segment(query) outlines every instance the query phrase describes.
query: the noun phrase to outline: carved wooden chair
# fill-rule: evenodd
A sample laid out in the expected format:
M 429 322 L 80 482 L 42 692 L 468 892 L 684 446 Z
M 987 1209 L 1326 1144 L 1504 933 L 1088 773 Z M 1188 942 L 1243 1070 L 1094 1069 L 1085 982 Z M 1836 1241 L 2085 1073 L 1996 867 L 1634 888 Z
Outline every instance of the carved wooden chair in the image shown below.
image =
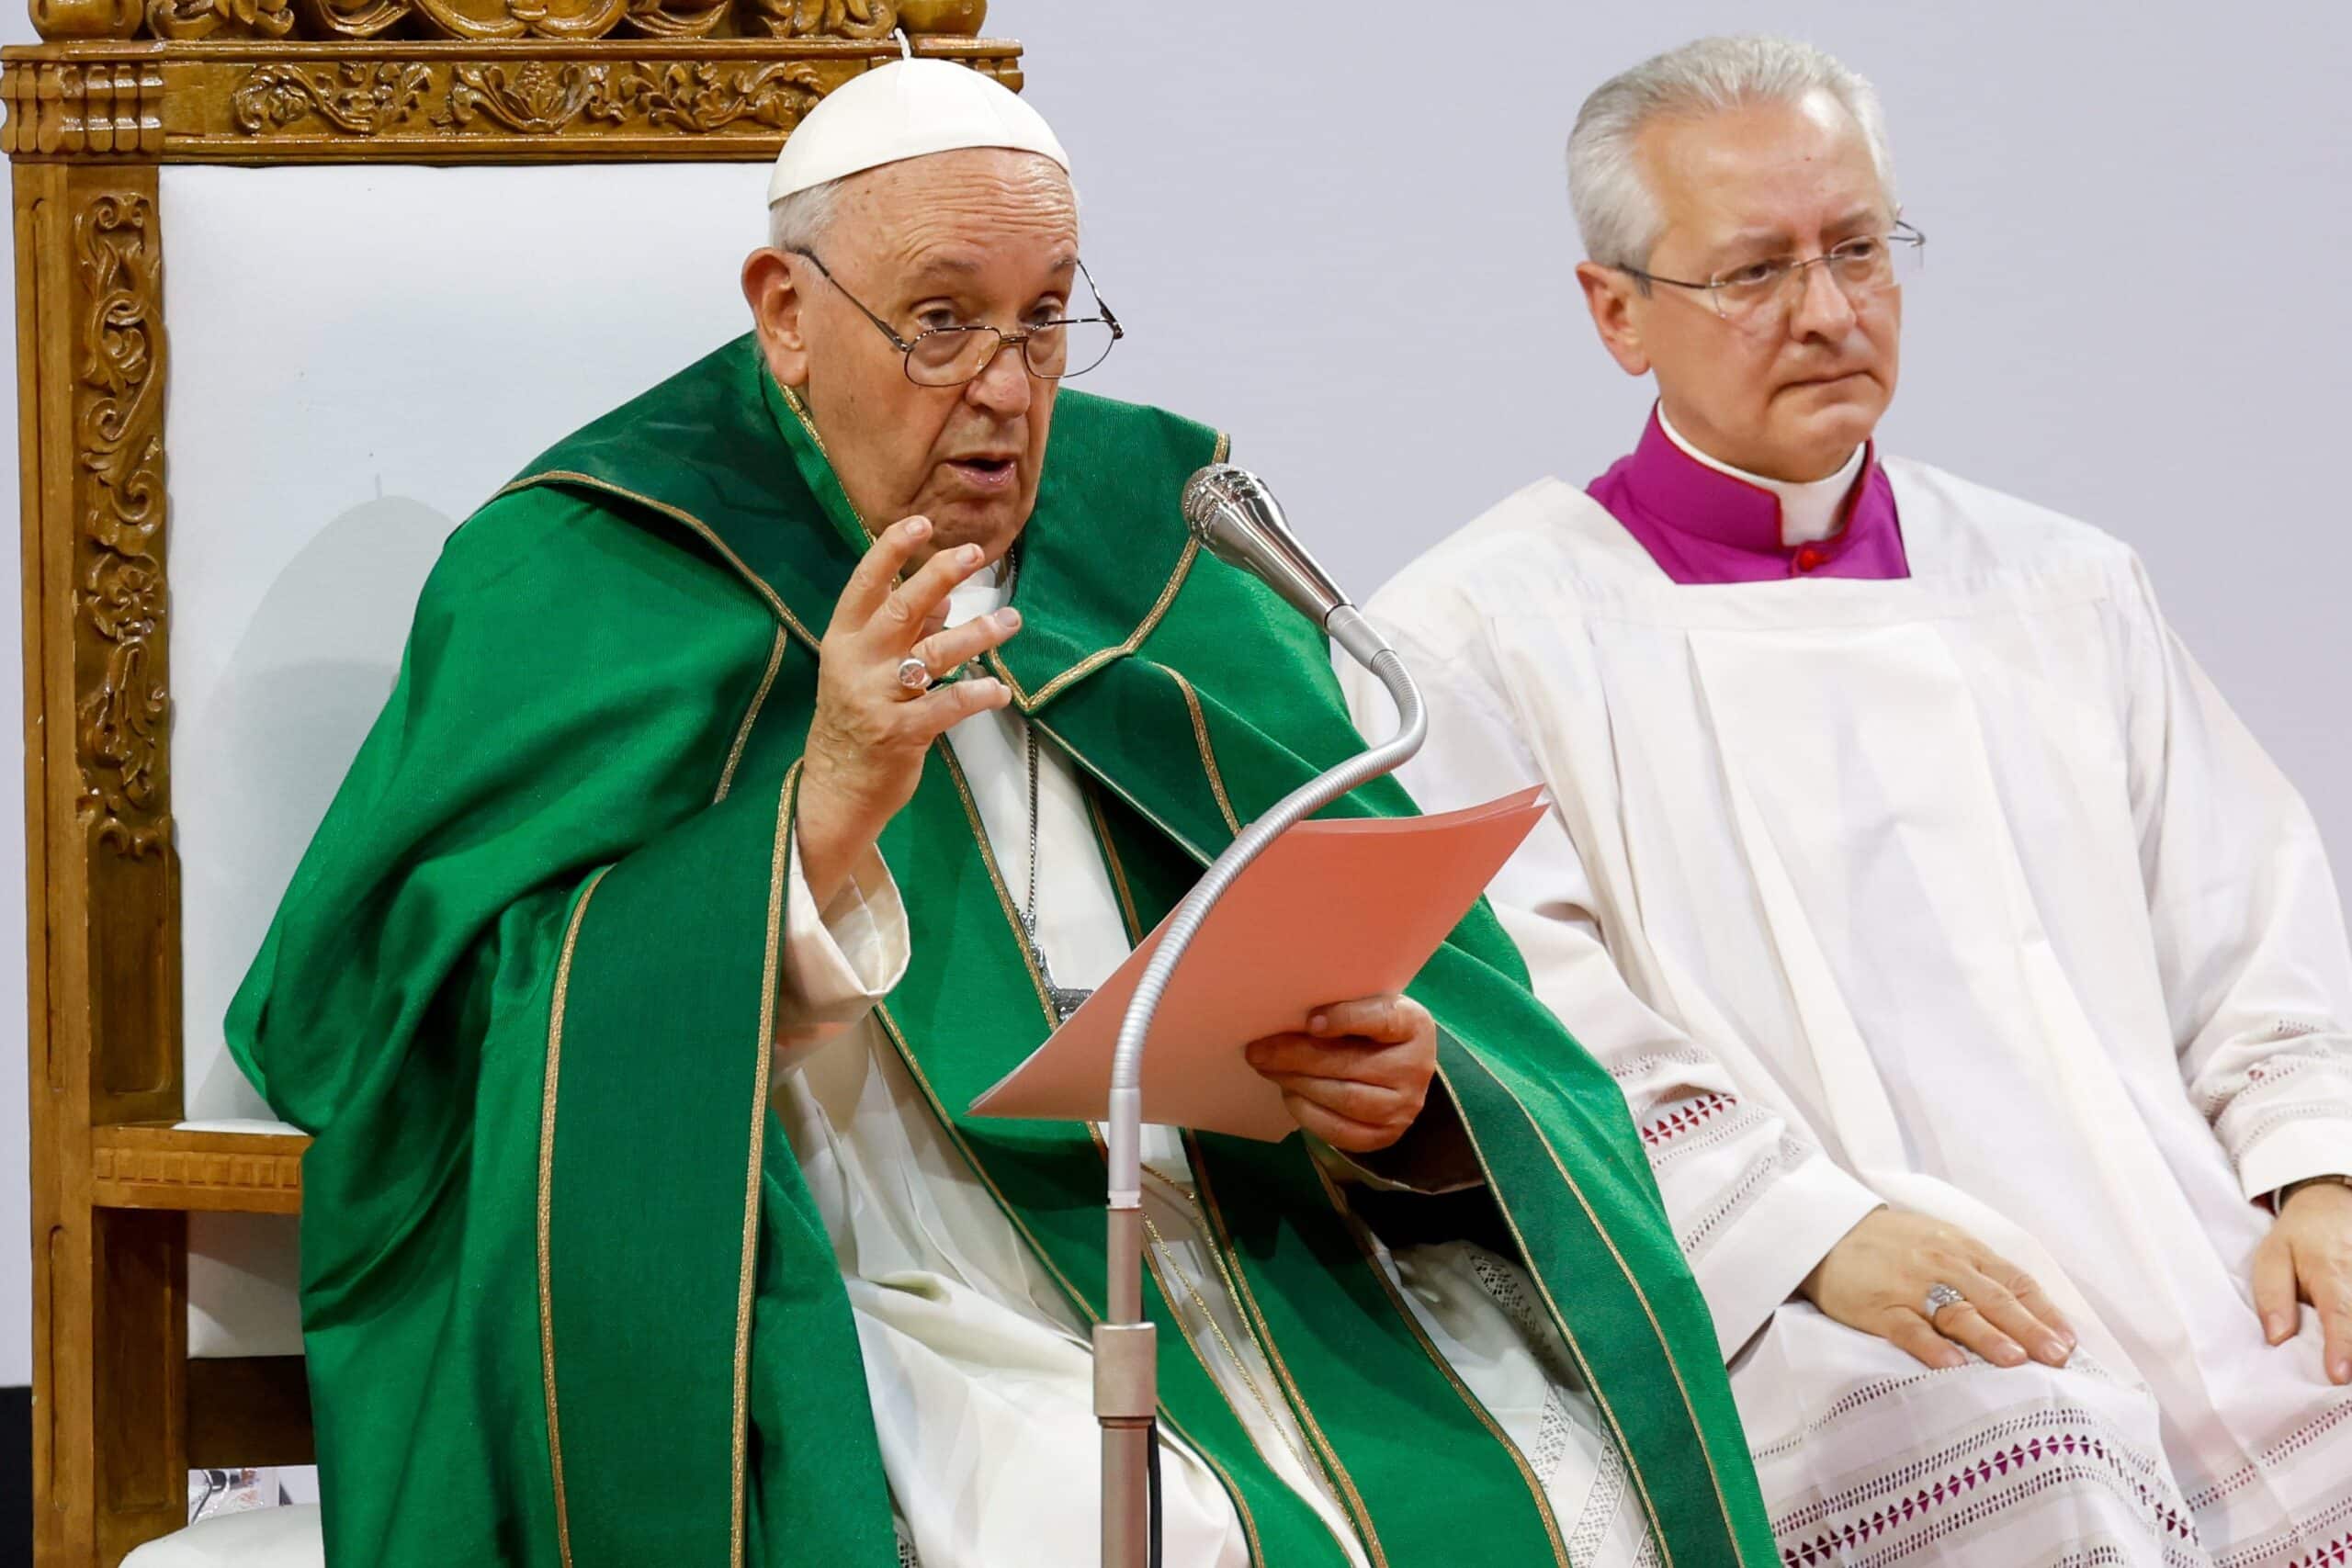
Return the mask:
M 1018 45 L 980 39 L 981 0 L 32 0 L 40 42 L 0 59 L 0 148 L 13 159 L 21 441 L 28 885 L 36 1562 L 104 1568 L 185 1525 L 190 1469 L 309 1463 L 311 1422 L 291 1292 L 302 1138 L 263 1111 L 221 1049 L 220 1016 L 285 880 L 392 674 L 414 592 L 449 526 L 548 441 L 741 329 L 733 268 L 758 238 L 763 169 L 807 107 L 839 83 L 911 45 L 1019 84 Z

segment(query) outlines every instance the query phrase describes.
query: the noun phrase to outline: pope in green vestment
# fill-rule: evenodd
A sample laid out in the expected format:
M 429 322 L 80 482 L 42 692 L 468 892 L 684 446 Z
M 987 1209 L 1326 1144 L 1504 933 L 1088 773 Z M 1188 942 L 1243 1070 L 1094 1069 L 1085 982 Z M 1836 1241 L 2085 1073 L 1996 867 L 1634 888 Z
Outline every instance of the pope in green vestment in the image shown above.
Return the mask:
M 757 330 L 557 445 L 455 533 L 422 596 L 399 682 L 306 856 L 228 1021 L 232 1049 L 278 1114 L 307 1129 L 302 1296 L 330 1562 L 341 1565 L 736 1563 L 1060 1562 L 1004 1545 L 1023 1515 L 1089 1521 L 1096 1476 L 911 1461 L 907 1442 L 968 1417 L 925 1407 L 927 1375 L 886 1353 L 876 1300 L 922 1308 L 928 1287 L 856 1262 L 876 1204 L 919 1210 L 944 1255 L 1002 1245 L 1055 1353 L 1103 1312 L 1102 1154 L 1088 1126 L 972 1119 L 964 1109 L 1051 1030 L 1046 956 L 952 733 L 956 723 L 1019 724 L 1082 807 L 1129 941 L 1159 920 L 1242 822 L 1359 747 L 1317 628 L 1188 539 L 1179 492 L 1224 439 L 1173 414 L 1058 389 L 1113 318 L 1082 314 L 1065 160 L 990 101 L 1000 127 L 846 169 L 824 166 L 827 101 L 786 150 L 820 164 L 776 203 L 777 241 L 744 274 Z M 1185 1135 L 1179 1156 L 1211 1308 L 1166 1249 L 1150 1276 L 1165 1439 L 1234 1530 L 1217 1563 L 1442 1565 L 1589 1561 L 1511 1431 L 1400 1288 L 1387 1244 L 1459 1230 L 1512 1259 L 1533 1335 L 1561 1349 L 1639 1536 L 1683 1568 L 1774 1560 L 1713 1333 L 1614 1084 L 1529 994 L 1518 955 L 1481 906 L 1409 987 L 1425 1049 L 1406 1111 L 1345 1156 L 1382 1087 L 1298 1078 L 1303 1134 L 1276 1145 Z M 883 654 L 893 607 L 982 566 L 1007 578 L 1009 611 L 954 626 L 924 606 Z M 825 1001 L 808 975 L 855 924 L 902 956 L 869 993 Z M 1442 1198 L 1381 1177 L 1386 1156 L 1442 1145 L 1469 1173 Z M 843 1176 L 873 1125 L 910 1141 L 903 1192 Z M 1385 784 L 1342 800 L 1335 814 L 1410 813 Z M 1372 1042 L 1363 1059 L 1409 1063 L 1421 1045 Z M 922 92 L 888 111 L 924 125 Z M 1298 1035 L 1276 1054 L 1342 1051 Z

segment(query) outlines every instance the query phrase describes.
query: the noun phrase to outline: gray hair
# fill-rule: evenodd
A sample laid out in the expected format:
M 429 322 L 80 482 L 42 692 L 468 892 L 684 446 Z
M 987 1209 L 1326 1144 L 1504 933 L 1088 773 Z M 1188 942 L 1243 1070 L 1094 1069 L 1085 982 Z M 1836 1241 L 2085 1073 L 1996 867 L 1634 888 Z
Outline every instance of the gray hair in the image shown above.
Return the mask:
M 1638 138 L 1652 121 L 1669 116 L 1698 117 L 1756 103 L 1796 103 L 1816 92 L 1826 92 L 1851 114 L 1865 135 L 1890 211 L 1895 204 L 1894 170 L 1880 99 L 1870 82 L 1829 54 L 1811 45 L 1771 36 L 1702 38 L 1649 60 L 1603 83 L 1584 102 L 1567 143 L 1568 185 L 1575 215 L 1589 259 L 1609 266 L 1645 267 L 1665 225 L 1638 156 Z
M 820 241 L 836 215 L 840 197 L 847 175 L 788 194 L 769 205 L 770 245 L 776 250 L 788 253 L 811 250 Z

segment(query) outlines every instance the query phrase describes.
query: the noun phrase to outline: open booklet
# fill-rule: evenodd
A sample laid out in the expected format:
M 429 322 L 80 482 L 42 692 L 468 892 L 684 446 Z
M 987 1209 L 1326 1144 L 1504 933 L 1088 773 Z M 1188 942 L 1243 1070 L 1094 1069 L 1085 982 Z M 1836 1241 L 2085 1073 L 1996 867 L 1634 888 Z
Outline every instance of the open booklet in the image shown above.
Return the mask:
M 1241 1051 L 1253 1038 L 1304 1028 L 1310 1011 L 1322 1005 L 1405 989 L 1550 806 L 1548 793 L 1538 785 L 1478 807 L 1420 818 L 1312 820 L 1283 832 L 1236 881 L 1195 937 L 1161 999 L 1147 1045 L 1141 1079 L 1145 1122 L 1277 1141 L 1296 1129 L 1276 1087 L 1248 1066 Z M 1091 998 L 1025 1061 L 971 1103 L 970 1113 L 990 1117 L 1100 1121 L 1106 1113 L 1113 1057 L 1125 1010 L 1165 928 L 1163 920 Z

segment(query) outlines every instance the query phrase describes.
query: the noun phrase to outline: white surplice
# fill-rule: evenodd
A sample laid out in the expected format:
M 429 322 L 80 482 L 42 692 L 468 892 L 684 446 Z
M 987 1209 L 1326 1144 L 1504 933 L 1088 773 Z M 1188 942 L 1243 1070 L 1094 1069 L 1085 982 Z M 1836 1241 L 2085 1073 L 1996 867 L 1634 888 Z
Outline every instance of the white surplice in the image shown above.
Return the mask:
M 2352 1393 L 2326 1382 L 2313 1314 L 2288 1345 L 2267 1348 L 2252 1305 L 2247 1262 L 2272 1220 L 2258 1200 L 2291 1179 L 2352 1168 L 2352 976 L 2342 909 L 2308 811 L 2167 629 L 2132 552 L 2089 527 L 1913 463 L 1888 462 L 1912 577 L 1678 586 L 1597 501 L 1554 479 L 1526 488 L 1402 572 L 1370 606 L 1430 697 L 1431 736 L 1404 781 L 1425 809 L 1457 807 L 1542 782 L 1558 805 L 1490 890 L 1543 998 L 1626 1089 L 1681 1243 L 1713 1309 L 1780 1542 L 1792 1564 L 2204 1562 L 2233 1568 L 2303 1568 L 2352 1547 Z M 2042 1280 L 2083 1335 L 2072 1367 L 1933 1371 L 1790 1298 L 1825 1251 L 1880 1200 L 1944 1217 Z M 1378 733 L 1391 711 L 1377 685 L 1342 668 L 1363 728 Z
M 776 1107 L 834 1247 L 855 1319 L 883 1460 L 907 1549 L 922 1568 L 1094 1568 L 1099 1562 L 1099 1428 L 1091 1411 L 1091 1354 L 1078 1319 L 944 1133 L 871 1011 L 912 961 L 900 891 L 872 854 L 848 887 L 820 911 L 801 878 L 797 851 L 791 867 Z M 1515 1265 L 1470 1247 L 1402 1248 L 1385 1262 L 1425 1331 L 1525 1456 L 1546 1493 L 1577 1567 L 1651 1562 L 1637 1497 L 1554 1327 L 1532 1308 Z M 1368 1562 L 1212 1258 L 1195 1211 L 1184 1148 L 1172 1130 L 1146 1128 L 1146 1205 L 1156 1261 L 1188 1337 L 1273 1471 L 1313 1505 L 1360 1568 Z M 1057 985 L 1095 987 L 1126 957 L 1130 944 L 1078 782 L 1065 758 L 1041 746 L 1036 833 L 1038 942 Z M 991 852 L 1016 901 L 1028 887 L 1031 834 L 1023 720 L 1009 711 L 973 716 L 950 733 Z M 1162 1433 L 1164 1538 L 1168 1568 L 1238 1568 L 1251 1560 L 1248 1532 L 1211 1468 L 1175 1437 Z M 1005 589 L 976 581 L 951 597 L 950 625 L 998 607 Z

